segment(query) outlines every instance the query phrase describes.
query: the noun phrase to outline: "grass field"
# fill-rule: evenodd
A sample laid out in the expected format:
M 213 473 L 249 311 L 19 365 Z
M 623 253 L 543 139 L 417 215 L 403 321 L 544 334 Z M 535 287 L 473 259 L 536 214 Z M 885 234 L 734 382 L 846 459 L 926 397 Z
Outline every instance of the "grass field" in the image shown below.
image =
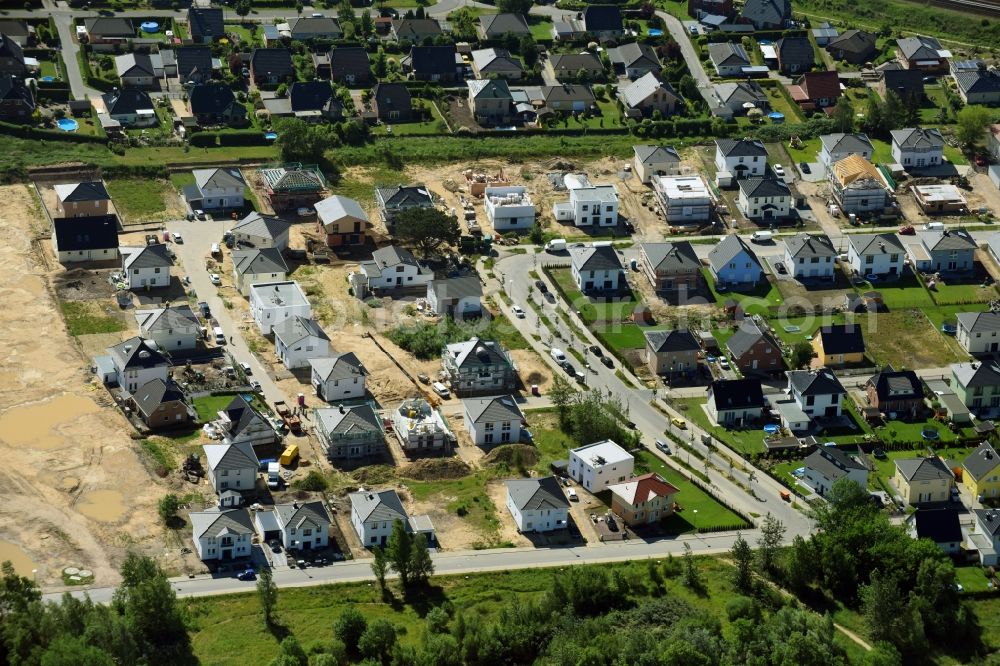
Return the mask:
M 727 301 L 734 300 L 738 302 L 747 314 L 767 314 L 770 308 L 780 306 L 783 302 L 781 294 L 775 285 L 768 281 L 760 282 L 753 290 L 745 291 L 717 291 L 714 279 L 708 268 L 702 268 L 703 275 L 716 304 L 721 307 L 725 305 Z
M 686 417 L 692 421 L 702 429 L 712 434 L 735 450 L 744 454 L 758 453 L 764 451 L 763 442 L 764 434 L 761 429 L 731 430 L 712 424 L 703 407 L 706 402 L 706 398 L 684 398 L 674 400 L 674 406 L 682 410 Z
M 164 185 L 161 181 L 132 179 L 117 180 L 113 179 L 107 181 L 107 187 L 118 210 L 131 220 L 138 220 L 164 212 L 166 208 L 164 199 L 165 189 Z
M 975 303 L 984 303 L 997 298 L 998 294 L 996 286 L 992 285 L 983 288 L 980 283 L 966 284 L 954 284 L 938 284 L 931 292 L 934 302 L 940 305 Z
M 855 321 L 861 325 L 868 357 L 878 365 L 891 364 L 895 368 L 939 367 L 960 361 L 967 357 L 958 347 L 954 340 L 943 336 L 930 321 L 921 309 L 911 308 L 893 312 L 856 316 Z M 900 331 L 906 331 L 906 335 L 901 335 Z
M 581 317 L 585 324 L 618 322 L 630 318 L 635 309 L 640 303 L 634 294 L 620 298 L 605 299 L 591 298 L 583 295 L 577 288 L 574 282 L 569 268 L 556 268 L 549 271 L 550 275 L 565 296 L 568 303 L 573 309 L 579 311 Z
M 528 23 L 532 36 L 536 41 L 540 41 L 552 40 L 552 23 L 551 19 L 528 16 Z
M 486 470 L 458 479 L 443 479 L 431 481 L 423 481 L 407 480 L 406 485 L 414 500 L 421 501 L 433 500 L 439 507 L 443 507 L 450 513 L 457 515 L 471 527 L 480 532 L 486 540 L 496 533 L 500 526 L 497 510 L 485 489 L 486 482 L 494 477 Z
M 192 400 L 192 404 L 197 413 L 199 422 L 208 422 L 216 419 L 218 412 L 226 408 L 233 399 L 235 395 L 229 394 L 224 395 L 212 395 L 199 397 Z
M 60 301 L 60 308 L 69 333 L 74 336 L 104 333 L 111 333 L 126 330 L 126 325 L 119 319 L 103 312 L 100 304 L 95 302 L 81 301 Z

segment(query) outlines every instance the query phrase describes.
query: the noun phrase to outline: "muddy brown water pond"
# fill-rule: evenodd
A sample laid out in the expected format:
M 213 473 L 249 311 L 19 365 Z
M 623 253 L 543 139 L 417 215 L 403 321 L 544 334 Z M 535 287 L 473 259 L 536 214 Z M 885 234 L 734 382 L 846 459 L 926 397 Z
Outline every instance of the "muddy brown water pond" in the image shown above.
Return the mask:
M 9 409 L 0 416 L 0 438 L 9 445 L 44 450 L 54 449 L 72 444 L 56 431 L 58 427 L 75 421 L 84 416 L 97 412 L 99 408 L 91 399 L 67 393 L 45 401 L 20 406 Z

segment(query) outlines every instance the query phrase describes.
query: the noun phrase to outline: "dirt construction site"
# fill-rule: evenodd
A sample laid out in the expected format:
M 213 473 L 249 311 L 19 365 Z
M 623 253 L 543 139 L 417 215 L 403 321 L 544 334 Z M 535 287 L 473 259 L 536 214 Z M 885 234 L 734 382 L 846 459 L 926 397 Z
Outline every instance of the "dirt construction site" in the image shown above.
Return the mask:
M 114 584 L 118 577 L 116 569 L 127 550 L 162 545 L 162 534 L 155 505 L 163 491 L 154 483 L 136 453 L 137 447 L 123 418 L 112 407 L 106 393 L 94 381 L 89 369 L 90 362 L 66 330 L 50 285 L 57 272 L 44 258 L 49 253 L 33 241 L 45 227 L 40 209 L 29 189 L 19 185 L 0 187 L 0 196 L 5 202 L 6 222 L 0 235 L 0 265 L 11 278 L 0 289 L 4 313 L 0 329 L 0 449 L 8 463 L 0 473 L 0 560 L 10 559 L 22 575 L 33 576 L 42 585 L 60 585 L 69 566 L 81 570 L 84 583 L 91 577 L 98 584 Z

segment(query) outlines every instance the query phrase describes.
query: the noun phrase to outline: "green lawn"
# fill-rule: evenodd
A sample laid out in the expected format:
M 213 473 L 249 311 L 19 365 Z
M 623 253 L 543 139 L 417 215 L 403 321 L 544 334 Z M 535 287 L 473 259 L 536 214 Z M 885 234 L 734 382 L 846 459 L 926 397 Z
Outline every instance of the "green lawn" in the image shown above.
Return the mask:
M 550 19 L 545 19 L 533 16 L 527 18 L 532 37 L 537 41 L 552 41 L 552 29 L 553 25 Z
M 711 271 L 707 268 L 702 268 L 703 275 L 716 304 L 721 307 L 731 300 L 737 301 L 747 314 L 757 314 L 766 315 L 772 307 L 776 308 L 782 304 L 783 300 L 780 292 L 775 285 L 766 280 L 756 286 L 753 290 L 745 291 L 730 291 L 718 292 Z
M 871 290 L 876 290 L 881 293 L 886 306 L 890 311 L 903 307 L 933 308 L 935 303 L 923 286 L 912 273 L 908 272 L 897 281 L 891 281 L 871 283 L 866 282 L 862 285 L 856 285 L 856 292 L 861 293 Z
M 846 321 L 843 314 L 835 314 L 833 315 L 793 317 L 778 317 L 769 319 L 769 323 L 774 329 L 777 336 L 789 345 L 808 340 L 821 325 L 841 324 Z M 785 328 L 796 328 L 800 329 L 789 331 Z
M 59 72 L 57 64 L 51 60 L 39 60 L 40 72 L 40 77 L 51 76 L 58 80 L 58 79 L 62 78 Z
M 674 406 L 681 410 L 687 417 L 702 429 L 712 434 L 735 450 L 743 454 L 759 453 L 764 450 L 763 444 L 764 434 L 762 429 L 730 430 L 719 426 L 713 425 L 703 407 L 706 402 L 706 398 L 684 398 L 674 400 Z
M 164 212 L 166 208 L 164 199 L 165 187 L 163 182 L 150 179 L 113 179 L 107 181 L 107 187 L 116 207 L 125 216 L 131 220 L 138 220 Z
M 972 304 L 935 306 L 924 309 L 923 310 L 936 329 L 940 331 L 941 325 L 947 323 L 954 325 L 957 324 L 956 314 L 966 312 L 983 312 L 989 309 L 989 303 L 976 303 Z
M 241 44 L 248 43 L 254 45 L 261 46 L 263 45 L 261 40 L 255 38 L 251 33 L 249 29 L 238 24 L 225 24 L 225 29 L 226 33 L 238 36 Z M 261 34 L 261 30 L 257 30 L 257 35 Z
M 182 172 L 172 172 L 170 175 L 170 181 L 179 192 L 183 190 L 184 187 L 195 184 L 195 179 L 193 173 L 190 171 L 184 171 Z
M 450 514 L 455 514 L 470 526 L 482 534 L 487 539 L 495 534 L 499 528 L 500 524 L 496 509 L 486 490 L 486 482 L 492 478 L 490 471 L 485 470 L 478 473 L 457 479 L 441 479 L 430 481 L 419 481 L 407 479 L 406 486 L 415 501 L 432 501 L 437 507 L 446 509 Z
M 667 330 L 671 327 L 665 326 L 641 327 L 633 322 L 602 327 L 590 327 L 603 338 L 610 347 L 619 350 L 637 349 L 645 347 L 645 332 L 660 330 Z
M 91 334 L 110 333 L 126 330 L 127 326 L 117 317 L 106 314 L 99 303 L 86 301 L 60 301 L 60 309 L 63 315 L 69 334 L 75 336 Z
M 875 464 L 875 474 L 885 482 L 892 478 L 895 474 L 895 460 L 923 457 L 927 452 L 923 448 L 915 450 L 893 451 L 886 452 L 886 457 L 880 459 L 873 456 L 871 458 Z M 920 438 L 920 431 L 926 423 L 905 423 L 897 421 L 891 421 L 886 428 L 880 428 L 875 431 L 883 435 L 888 430 L 900 433 L 907 439 Z M 946 460 L 961 461 L 973 451 L 973 447 L 959 447 L 933 446 L 935 452 Z M 938 422 L 936 426 L 942 437 L 942 442 L 954 442 L 956 436 Z
M 575 286 L 570 268 L 555 268 L 548 271 L 550 275 L 572 308 L 578 311 L 585 324 L 619 322 L 629 319 L 637 306 L 641 304 L 633 293 L 627 297 L 608 299 L 592 299 L 582 294 Z
M 794 148 L 786 143 L 785 147 L 792 159 L 796 164 L 800 162 L 816 162 L 818 154 L 822 147 L 821 141 L 818 137 L 812 139 L 804 140 L 798 148 Z
M 538 461 L 533 468 L 538 473 L 543 475 L 550 472 L 550 463 L 556 460 L 565 460 L 568 456 L 568 450 L 576 445 L 572 439 L 558 428 L 558 415 L 551 409 L 525 411 L 525 416 L 532 434 L 532 438 L 539 457 Z
M 430 109 L 431 119 L 424 122 L 415 122 L 382 124 L 374 126 L 371 131 L 373 135 L 386 136 L 390 134 L 389 127 L 391 127 L 391 136 L 414 134 L 448 134 L 448 127 L 437 106 L 429 102 L 418 100 L 415 106 L 423 106 Z
M 954 284 L 939 284 L 931 291 L 934 301 L 940 305 L 975 303 L 986 303 L 999 297 L 995 284 L 984 288 L 980 283 L 966 284 Z
M 231 394 L 223 395 L 210 395 L 192 399 L 192 404 L 197 413 L 199 422 L 205 423 L 216 419 L 218 412 L 226 408 L 235 396 Z
M 781 86 L 765 87 L 764 89 L 768 97 L 768 102 L 772 111 L 776 111 L 784 114 L 788 122 L 798 122 L 803 120 L 802 112 L 798 106 L 789 100 Z

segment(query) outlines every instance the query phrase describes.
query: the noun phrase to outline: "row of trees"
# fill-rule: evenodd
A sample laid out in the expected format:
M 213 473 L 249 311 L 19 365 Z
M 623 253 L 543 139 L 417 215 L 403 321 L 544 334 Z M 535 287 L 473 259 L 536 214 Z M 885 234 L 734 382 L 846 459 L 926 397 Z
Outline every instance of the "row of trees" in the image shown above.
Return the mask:
M 384 550 L 378 545 L 372 549 L 373 558 L 371 568 L 384 596 L 388 593 L 386 578 L 388 573 L 395 572 L 398 576 L 405 595 L 414 589 L 426 586 L 429 577 L 433 574 L 434 566 L 430 556 L 425 534 L 411 535 L 400 520 L 396 520 Z
M 616 396 L 603 394 L 598 390 L 576 392 L 561 375 L 555 375 L 549 391 L 550 399 L 558 412 L 560 429 L 580 444 L 610 439 L 627 448 L 638 445 L 639 439 L 638 433 L 627 428 L 624 422 L 628 420 L 629 408 Z

